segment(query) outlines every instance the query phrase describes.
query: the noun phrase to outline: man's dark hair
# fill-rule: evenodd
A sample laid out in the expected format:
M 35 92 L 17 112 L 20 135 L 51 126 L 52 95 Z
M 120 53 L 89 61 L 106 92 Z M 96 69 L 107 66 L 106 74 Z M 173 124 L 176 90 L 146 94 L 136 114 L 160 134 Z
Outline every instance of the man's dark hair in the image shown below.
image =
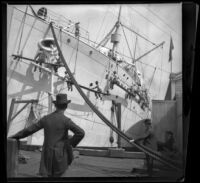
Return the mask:
M 144 122 L 145 125 L 151 125 L 151 120 L 149 119 L 145 119 Z
M 68 106 L 68 104 L 55 104 L 56 108 L 57 108 L 61 110 L 65 110 Z

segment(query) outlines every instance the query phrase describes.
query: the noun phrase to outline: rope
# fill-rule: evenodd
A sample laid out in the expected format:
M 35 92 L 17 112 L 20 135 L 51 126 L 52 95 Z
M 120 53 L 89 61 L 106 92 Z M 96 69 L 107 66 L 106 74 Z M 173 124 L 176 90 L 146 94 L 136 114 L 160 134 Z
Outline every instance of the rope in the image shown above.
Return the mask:
M 73 74 L 75 75 L 76 69 L 77 57 L 78 53 L 79 41 L 79 37 L 78 35 L 77 46 L 76 54 L 75 61 L 74 70 Z
M 161 74 L 160 79 L 159 92 L 158 92 L 160 96 L 161 81 L 162 79 L 162 71 L 163 57 L 163 49 L 162 49 L 161 62 Z
M 18 33 L 17 37 L 16 37 L 14 49 L 15 49 L 17 42 L 18 37 L 20 33 L 21 30 L 21 33 L 18 47 L 17 51 L 17 55 L 19 55 L 19 51 L 22 37 L 24 27 L 26 14 L 27 12 L 28 6 L 26 6 L 26 10 L 21 22 Z M 15 65 L 11 73 L 8 81 L 8 86 L 10 82 L 12 77 L 13 73 L 15 70 L 18 64 L 19 59 L 15 64 Z M 12 60 L 11 63 L 10 68 L 13 62 Z M 14 50 L 13 51 L 14 53 Z
M 145 9 L 146 9 L 152 13 L 153 14 L 159 19 L 172 30 L 178 35 L 180 35 L 168 24 L 159 16 L 154 12 L 148 8 L 146 6 Z
M 22 19 L 23 22 L 22 29 L 21 33 L 18 47 L 17 54 L 19 54 L 20 47 L 23 33 L 25 22 L 27 12 L 28 8 L 28 4 L 26 7 L 25 13 L 23 17 L 23 21 Z
M 60 46 L 62 51 L 62 45 L 63 47 L 62 42 L 62 30 L 60 28 Z
M 129 46 L 128 41 L 126 37 L 125 32 L 123 26 L 122 27 L 123 33 L 125 37 L 126 42 L 129 50 L 130 55 L 133 61 L 133 57 Z
M 103 24 L 108 11 L 108 6 L 106 12 L 104 15 L 100 28 L 97 34 L 96 40 L 95 41 L 96 43 L 98 36 L 99 38 L 100 33 L 99 35 L 101 28 L 102 30 L 102 26 Z
M 129 143 L 134 146 L 135 146 L 142 151 L 146 153 L 152 157 L 169 166 L 175 169 L 180 171 L 182 169 L 176 165 L 175 164 L 173 161 L 166 157 L 162 156 L 154 151 L 153 151 L 147 147 L 140 144 L 139 144 L 132 142 L 130 138 L 120 130 L 110 123 L 110 121 L 97 109 L 87 97 L 79 86 L 73 75 L 70 70 L 66 62 L 58 44 L 55 34 L 54 29 L 51 22 L 51 24 L 50 24 L 53 36 L 57 47 L 61 57 L 61 59 L 71 79 L 79 93 L 83 98 L 85 101 L 96 114 L 96 115 L 119 135 L 123 138 Z
M 153 45 L 157 46 L 156 45 L 156 44 L 146 38 L 135 31 L 131 29 L 125 25 L 121 23 L 120 24 L 130 31 L 134 32 L 134 33 L 145 40 Z
M 155 67 L 153 75 L 151 80 L 150 83 L 148 91 L 149 91 L 152 83 L 153 79 L 156 69 L 156 67 Z
M 9 26 L 8 25 L 9 30 L 8 34 L 6 35 L 8 35 L 8 39 L 7 39 L 9 43 L 10 34 L 12 22 L 13 20 L 14 9 L 14 7 L 12 11 L 11 20 Z
M 145 19 L 149 22 L 156 27 L 161 31 L 166 34 L 169 35 L 169 33 L 168 33 L 155 24 L 144 16 L 132 7 L 128 7 L 130 8 L 134 11 Z
M 73 54 L 75 49 L 72 49 L 72 51 L 69 61 L 68 65 L 69 64 L 70 65 Z
M 133 59 L 135 59 L 136 51 L 137 40 L 137 36 L 136 34 L 136 38 L 134 51 L 134 55 Z
M 29 38 L 33 28 L 37 20 L 37 19 L 36 17 L 31 27 L 31 29 L 30 29 L 28 34 L 24 43 L 24 45 L 21 50 L 23 51 Z
M 156 44 L 152 42 L 143 36 L 132 30 L 131 31 L 138 35 L 142 38 L 146 40 L 146 41 L 151 43 L 151 44 L 155 45 Z M 126 21 L 123 22 L 128 22 L 127 18 L 125 18 L 125 17 L 121 15 L 121 20 L 122 18 Z M 118 15 L 116 15 L 112 12 L 111 12 L 114 16 L 118 17 Z M 148 36 L 146 34 L 142 33 L 143 35 Z M 118 14 L 118 13 L 117 12 L 117 14 Z M 124 24 L 124 26 L 125 26 L 125 25 Z M 128 28 L 128 27 L 127 26 L 127 28 Z M 129 29 L 130 29 L 130 28 L 129 27 Z

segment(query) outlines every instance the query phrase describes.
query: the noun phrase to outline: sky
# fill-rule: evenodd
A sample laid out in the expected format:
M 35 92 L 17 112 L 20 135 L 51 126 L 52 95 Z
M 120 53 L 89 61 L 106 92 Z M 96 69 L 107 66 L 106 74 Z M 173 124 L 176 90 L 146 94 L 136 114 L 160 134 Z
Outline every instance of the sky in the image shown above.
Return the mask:
M 174 4 L 128 4 L 122 5 L 121 18 L 121 22 L 154 43 L 158 44 L 165 41 L 163 47 L 156 50 L 140 61 L 145 63 L 145 64 L 139 64 L 137 66 L 150 83 L 149 85 L 156 90 L 164 89 L 156 96 L 161 99 L 165 94 L 169 80 L 168 76 L 171 69 L 171 63 L 172 65 L 172 71 L 176 73 L 182 71 L 182 24 L 181 3 Z M 90 39 L 96 42 L 100 42 L 113 26 L 117 20 L 120 5 L 115 4 L 107 5 L 66 5 L 33 5 L 33 8 L 37 11 L 40 7 L 44 7 L 73 21 L 74 22 L 80 22 L 80 26 L 89 32 Z M 152 45 L 140 38 L 138 38 L 136 56 L 137 58 L 149 50 L 153 48 Z M 128 31 L 124 29 L 133 56 L 136 39 L 136 36 Z M 129 51 L 123 34 L 123 29 L 120 30 L 122 40 L 119 47 L 119 51 L 130 57 Z M 172 52 L 173 58 L 172 62 L 168 62 L 169 56 L 170 37 L 172 37 L 174 48 Z M 144 65 L 149 64 L 158 68 L 154 75 L 154 68 Z M 18 8 L 25 9 L 25 5 L 18 5 Z M 153 81 L 151 82 L 152 77 L 153 77 Z

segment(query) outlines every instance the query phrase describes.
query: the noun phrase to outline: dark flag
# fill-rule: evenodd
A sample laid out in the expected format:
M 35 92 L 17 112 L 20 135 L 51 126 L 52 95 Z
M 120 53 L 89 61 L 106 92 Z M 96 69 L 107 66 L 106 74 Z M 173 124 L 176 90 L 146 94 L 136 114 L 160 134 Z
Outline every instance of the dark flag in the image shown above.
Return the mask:
M 169 55 L 169 62 L 172 61 L 172 51 L 174 48 L 172 37 L 170 37 L 170 42 Z

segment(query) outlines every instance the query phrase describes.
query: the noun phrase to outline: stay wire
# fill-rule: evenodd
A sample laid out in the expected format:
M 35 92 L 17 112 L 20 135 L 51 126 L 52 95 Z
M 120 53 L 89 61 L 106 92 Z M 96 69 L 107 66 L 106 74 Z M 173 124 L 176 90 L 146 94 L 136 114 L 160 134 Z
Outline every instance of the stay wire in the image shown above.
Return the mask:
M 158 95 L 160 95 L 161 84 L 162 76 L 162 71 L 163 57 L 163 50 L 162 48 L 161 61 L 161 69 L 160 82 Z

